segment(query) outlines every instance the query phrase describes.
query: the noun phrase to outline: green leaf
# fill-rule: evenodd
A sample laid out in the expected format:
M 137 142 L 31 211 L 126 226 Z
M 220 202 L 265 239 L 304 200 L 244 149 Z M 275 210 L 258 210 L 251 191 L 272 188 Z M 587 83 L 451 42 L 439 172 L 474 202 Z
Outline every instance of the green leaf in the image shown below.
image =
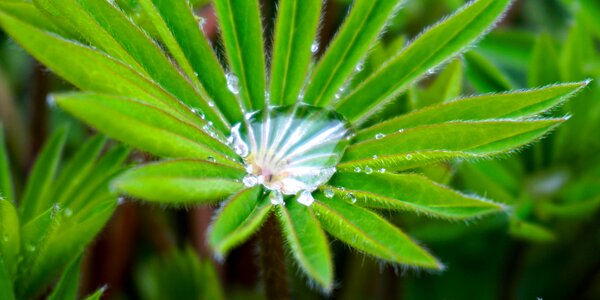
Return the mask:
M 542 34 L 537 38 L 529 65 L 528 78 L 528 83 L 530 87 L 554 83 L 560 81 L 559 58 L 555 46 L 551 37 L 549 34 Z
M 65 271 L 64 271 L 55 287 L 52 292 L 48 298 L 48 300 L 74 300 L 78 299 L 78 290 L 79 286 L 80 272 L 81 256 L 72 261 Z
M 508 7 L 510 0 L 478 0 L 468 4 L 452 16 L 431 28 L 392 58 L 355 90 L 336 104 L 338 111 L 344 115 L 353 123 L 362 123 L 380 107 L 390 101 L 432 69 L 438 66 L 459 53 L 469 45 L 474 42 L 491 27 Z
M 15 298 L 13 291 L 13 288 L 12 281 L 8 273 L 4 264 L 4 260 L 0 255 L 0 297 L 1 299 L 10 300 L 14 300 Z
M 413 102 L 413 108 L 417 109 L 447 101 L 457 98 L 461 94 L 463 79 L 463 70 L 461 61 L 457 59 L 452 62 L 440 73 L 432 84 L 423 90 L 417 88 Z
M 477 91 L 481 93 L 500 92 L 513 89 L 515 85 L 507 75 L 506 75 L 486 58 L 482 55 L 473 51 L 465 53 L 466 75 L 469 81 Z
M 589 24 L 590 29 L 594 31 L 596 36 L 600 38 L 600 24 L 596 21 L 600 19 L 600 3 L 594 0 L 581 0 L 577 3 L 581 5 L 581 8 L 578 12 L 582 14 L 584 18 L 588 20 L 587 24 Z
M 477 48 L 481 53 L 512 68 L 521 69 L 529 63 L 532 49 L 535 41 L 536 33 L 525 29 L 518 29 L 507 27 L 502 27 L 496 29 L 489 33 L 486 37 L 482 39 Z
M 588 217 L 594 214 L 600 207 L 600 197 L 594 197 L 587 200 L 570 203 L 562 203 L 560 204 L 545 202 L 540 206 L 540 213 L 547 216 L 564 218 L 567 219 L 580 219 L 584 217 Z
M 189 5 L 184 1 L 158 0 L 143 0 L 139 2 L 148 14 L 153 24 L 157 29 L 162 40 L 186 75 L 198 86 L 198 79 L 201 84 L 198 88 L 207 94 L 208 99 L 212 99 L 230 122 L 242 120 L 241 102 L 228 90 L 224 71 L 207 40 L 204 36 L 201 28 Z
M 305 206 L 295 201 L 291 201 L 283 205 L 276 206 L 276 210 L 278 218 L 281 224 L 283 233 L 288 243 L 287 244 L 293 256 L 301 268 L 310 279 L 315 280 L 326 293 L 330 292 L 333 286 L 333 264 L 328 241 L 311 208 Z
M 436 124 L 459 120 L 478 121 L 488 119 L 523 118 L 535 116 L 564 102 L 587 86 L 590 82 L 571 83 L 555 85 L 537 89 L 498 94 L 491 94 L 466 98 L 429 107 L 382 122 L 358 132 L 355 141 L 359 142 L 374 138 L 376 134 L 380 133 L 385 135 L 416 126 Z
M 119 192 L 149 201 L 177 204 L 211 203 L 221 201 L 230 195 L 239 191 L 245 186 L 239 181 L 244 175 L 243 171 L 221 164 L 197 160 L 172 160 L 149 164 L 129 170 L 120 176 L 114 181 L 113 186 Z
M 64 36 L 69 36 L 71 32 L 68 33 L 56 27 L 41 11 L 36 8 L 32 2 L 23 0 L 7 0 L 0 2 L 0 10 L 8 13 L 22 20 L 26 20 L 36 27 L 46 30 L 50 32 L 55 32 L 59 33 Z
M 278 3 L 278 13 L 274 41 L 274 46 L 272 61 L 272 69 L 270 75 L 270 93 L 271 103 L 281 105 L 290 105 L 296 102 L 308 71 L 312 56 L 311 47 L 315 39 L 320 18 L 322 5 L 323 0 L 283 0 Z
M 123 63 L 108 56 L 92 48 L 66 40 L 56 35 L 31 25 L 10 14 L 6 14 L 0 11 L 0 26 L 16 41 L 41 62 L 57 74 L 83 90 L 128 96 L 153 105 L 189 120 L 199 120 L 199 118 L 172 95 L 168 93 L 155 83 L 151 81 L 141 74 Z M 89 66 L 89 68 L 82 68 L 82 65 Z
M 501 211 L 505 209 L 502 205 L 480 198 L 465 195 L 452 190 L 447 187 L 434 182 L 424 176 L 413 174 L 385 174 L 375 173 L 371 174 L 357 173 L 338 173 L 328 184 L 334 186 L 337 193 L 346 196 L 352 194 L 356 200 L 356 204 L 364 207 L 373 208 L 411 211 L 445 219 L 465 219 L 477 217 Z
M 14 203 L 15 199 L 13 187 L 8 154 L 6 147 L 4 135 L 4 130 L 2 125 L 0 122 L 0 198 Z
M 209 243 L 219 257 L 223 257 L 233 248 L 246 240 L 253 234 L 254 234 L 266 219 L 272 207 L 267 198 L 261 196 L 261 189 L 257 187 L 251 189 L 247 189 L 236 194 L 230 197 L 217 215 L 214 222 L 211 226 L 209 239 Z
M 402 231 L 378 215 L 370 211 L 351 204 L 335 197 L 330 199 L 326 198 L 322 195 L 317 195 L 318 201 L 314 202 L 312 206 L 316 216 L 325 230 L 338 239 L 361 251 L 374 256 L 391 262 L 431 269 L 443 269 L 443 265 Z
M 94 94 L 75 93 L 56 95 L 56 102 L 65 110 L 88 123 L 102 132 L 121 141 L 162 157 L 185 157 L 206 159 L 210 157 L 225 164 L 238 166 L 238 164 L 225 157 L 227 155 L 234 157 L 235 153 L 221 141 L 225 137 L 216 138 L 219 134 L 207 125 L 202 128 L 195 124 L 187 122 L 160 109 L 132 99 Z
M 369 166 L 374 169 L 384 168 L 394 171 L 426 165 L 436 161 L 447 160 L 455 158 L 481 158 L 499 154 L 517 149 L 542 136 L 567 119 L 544 119 L 540 120 L 505 120 L 453 122 L 441 124 L 419 126 L 390 134 L 380 139 L 367 140 L 353 145 L 348 148 L 338 167 L 340 171 Z
M 16 210 L 12 203 L 6 200 L 0 199 L 0 260 L 4 260 L 4 266 L 1 267 L 6 269 L 6 271 L 9 277 L 15 274 L 17 266 L 21 243 L 20 224 Z M 4 272 L 4 270 L 0 270 L 0 272 Z
M 108 287 L 107 286 L 103 286 L 97 290 L 91 295 L 85 298 L 85 300 L 100 300 L 102 296 Z
M 512 236 L 520 239 L 532 242 L 536 242 L 541 243 L 554 241 L 556 238 L 555 234 L 546 228 L 540 225 L 533 223 L 521 220 L 513 219 L 510 223 L 509 232 Z
M 33 167 L 20 204 L 21 216 L 21 222 L 26 223 L 40 213 L 53 205 L 41 205 L 49 203 L 45 197 L 49 196 L 52 187 L 52 183 L 60 162 L 60 158 L 66 138 L 67 130 L 63 128 L 54 132 L 39 154 Z
M 104 40 L 112 38 L 108 45 L 102 48 L 110 54 L 112 49 L 124 49 L 143 69 L 146 73 L 166 90 L 191 107 L 201 109 L 219 130 L 228 130 L 228 125 L 219 111 L 210 105 L 206 95 L 201 93 L 190 84 L 155 42 L 116 6 L 106 0 L 68 0 L 66 1 L 53 1 L 52 4 L 56 5 L 54 12 L 58 13 L 57 17 L 61 19 L 81 20 L 81 24 L 75 24 L 79 28 L 88 28 L 82 34 L 90 39 L 96 36 L 102 36 Z M 49 1 L 47 0 L 35 0 L 39 1 Z
M 507 204 L 515 204 L 521 187 L 521 183 L 524 179 L 507 169 L 505 162 L 489 161 L 476 162 L 478 163 L 461 164 L 460 169 L 460 177 L 467 189 L 479 194 L 485 195 L 492 200 Z
M 388 20 L 395 10 L 404 1 L 394 0 L 357 0 L 353 5 L 352 10 L 324 55 L 319 62 L 312 76 L 304 98 L 307 103 L 316 105 L 325 106 L 336 98 L 336 95 L 346 82 L 349 76 L 355 72 L 356 67 L 363 58 L 379 35 Z
M 221 34 L 227 55 L 229 64 L 232 73 L 236 76 L 239 83 L 239 94 L 245 105 L 247 111 L 251 111 L 261 109 L 265 106 L 266 74 L 265 53 L 263 45 L 262 26 L 258 1 L 238 0 L 215 0 L 213 3 L 220 23 Z

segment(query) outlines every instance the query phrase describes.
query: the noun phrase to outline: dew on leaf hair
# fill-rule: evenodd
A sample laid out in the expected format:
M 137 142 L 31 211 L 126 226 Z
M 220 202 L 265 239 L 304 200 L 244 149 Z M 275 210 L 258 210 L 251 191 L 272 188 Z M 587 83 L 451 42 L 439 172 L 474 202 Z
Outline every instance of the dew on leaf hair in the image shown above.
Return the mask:
M 375 139 L 380 140 L 378 139 L 383 139 L 385 136 L 386 135 L 382 133 L 378 133 L 375 135 Z
M 363 170 L 361 168 L 357 166 L 357 167 L 354 168 L 354 172 L 359 173 Z
M 324 190 L 324 193 L 325 197 L 330 199 L 333 198 L 334 194 L 335 194 L 333 190 L 330 188 L 328 188 Z
M 208 156 L 207 160 L 210 162 L 214 162 L 212 163 L 216 162 L 216 159 L 212 156 Z
M 356 203 L 357 202 L 357 198 L 353 193 L 349 193 L 348 192 L 347 197 L 352 203 Z
M 242 181 L 243 181 L 243 184 L 247 187 L 252 187 L 258 184 L 258 179 L 256 176 L 250 175 L 248 175 L 244 177 Z
M 370 166 L 366 166 L 365 168 L 365 172 L 366 174 L 370 174 L 373 173 L 373 170 Z
M 379 171 L 379 173 L 383 173 L 381 174 L 386 173 L 386 169 L 384 168 L 380 168 Z
M 237 95 L 238 93 L 239 95 L 239 79 L 232 73 L 227 73 L 226 76 L 227 86 L 230 92 Z
M 364 62 L 360 61 L 362 62 L 360 62 L 356 65 L 355 70 L 358 72 L 360 72 L 364 70 Z
M 276 205 L 283 205 L 285 204 L 282 193 L 279 191 L 271 191 L 269 197 L 271 204 Z
M 305 190 L 299 193 L 301 194 L 298 196 L 297 201 L 298 202 L 303 205 L 307 206 L 311 206 L 314 201 L 314 199 L 311 193 L 311 192 Z
M 318 52 L 319 48 L 319 43 L 318 41 L 314 41 L 311 45 L 311 53 L 316 54 Z
M 413 156 L 412 154 L 406 154 L 405 158 L 407 159 L 405 160 L 412 160 Z

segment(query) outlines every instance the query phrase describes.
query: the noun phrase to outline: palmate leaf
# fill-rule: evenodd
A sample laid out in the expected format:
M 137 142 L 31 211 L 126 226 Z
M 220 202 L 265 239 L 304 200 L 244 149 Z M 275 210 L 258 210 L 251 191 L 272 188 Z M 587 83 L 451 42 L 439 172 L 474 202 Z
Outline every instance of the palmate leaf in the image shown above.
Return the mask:
M 208 161 L 179 159 L 181 160 L 169 160 L 150 164 L 129 170 L 120 176 L 114 181 L 113 186 L 116 190 L 131 196 L 151 201 L 157 201 L 172 204 L 213 203 L 223 200 L 230 195 L 243 189 L 244 185 L 239 181 L 244 175 L 243 171 L 221 164 Z
M 432 269 L 442 269 L 443 265 L 430 254 L 413 241 L 399 229 L 371 211 L 356 206 L 336 197 L 329 199 L 322 195 L 317 195 L 318 200 L 312 205 L 316 216 L 325 230 L 335 237 L 357 249 L 391 262 Z
M 272 69 L 270 75 L 270 95 L 271 103 L 277 105 L 289 105 L 294 104 L 297 100 L 301 89 L 311 60 L 312 48 L 317 32 L 323 0 L 284 0 L 279 2 L 276 28 L 274 40 L 274 46 L 272 62 Z
M 257 187 L 244 190 L 230 197 L 218 213 L 211 227 L 210 234 L 208 241 L 210 245 L 219 257 L 223 257 L 233 248 L 246 240 L 255 233 L 266 219 L 271 210 L 272 206 L 266 197 L 261 197 L 261 189 Z
M 340 172 L 328 183 L 333 191 L 343 197 L 349 198 L 351 194 L 356 200 L 356 204 L 368 208 L 386 209 L 412 211 L 417 213 L 421 213 L 435 217 L 451 219 L 462 219 L 478 217 L 503 210 L 504 206 L 480 198 L 464 195 L 432 181 L 424 176 L 413 174 L 382 174 L 378 173 L 366 174 Z
M 304 98 L 307 103 L 325 106 L 333 100 L 350 75 L 354 72 L 356 67 L 363 58 L 394 11 L 404 1 L 392 0 L 356 0 L 353 6 L 352 10 L 324 55 L 318 64 L 312 76 Z
M 365 121 L 380 107 L 391 100 L 432 69 L 460 52 L 467 46 L 475 41 L 491 27 L 507 8 L 511 0 L 479 0 L 471 2 L 452 16 L 436 25 L 424 33 L 385 64 L 362 84 L 336 104 L 336 108 L 352 122 L 359 124 Z
M 262 109 L 265 105 L 266 76 L 265 71 L 266 66 L 262 32 L 262 26 L 258 1 L 236 0 L 214 0 L 214 4 L 217 15 L 220 22 L 221 33 L 229 64 L 234 75 L 239 83 L 239 93 L 248 111 Z
M 356 167 L 364 167 L 369 166 L 374 169 L 385 168 L 392 171 L 403 170 L 429 164 L 433 162 L 459 158 L 463 159 L 488 157 L 519 148 L 542 136 L 567 119 L 561 119 L 523 120 L 499 120 L 455 122 L 420 126 L 393 133 L 379 139 L 372 139 L 355 144 L 348 148 L 338 168 L 342 170 L 350 170 Z
M 333 263 L 327 239 L 312 209 L 301 204 L 295 201 L 292 201 L 285 206 L 277 206 L 276 213 L 283 229 L 283 233 L 286 239 L 288 247 L 302 270 L 307 274 L 309 278 L 314 279 L 325 292 L 330 292 L 333 286 Z
M 356 142 L 372 139 L 378 134 L 390 134 L 405 129 L 423 125 L 439 124 L 456 120 L 473 121 L 492 119 L 526 118 L 535 116 L 564 102 L 576 94 L 589 84 L 589 81 L 574 83 L 560 84 L 537 89 L 498 94 L 491 94 L 460 99 L 419 110 L 382 122 L 358 132 L 356 138 Z

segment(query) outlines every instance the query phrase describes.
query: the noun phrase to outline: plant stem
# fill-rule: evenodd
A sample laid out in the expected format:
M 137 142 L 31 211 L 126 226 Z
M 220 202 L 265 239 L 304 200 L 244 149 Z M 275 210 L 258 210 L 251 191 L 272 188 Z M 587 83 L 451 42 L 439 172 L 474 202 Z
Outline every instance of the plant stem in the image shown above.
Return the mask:
M 260 261 L 267 299 L 274 300 L 279 300 L 290 299 L 290 294 L 285 262 L 285 253 L 283 247 L 283 242 L 276 218 L 272 213 L 259 232 Z

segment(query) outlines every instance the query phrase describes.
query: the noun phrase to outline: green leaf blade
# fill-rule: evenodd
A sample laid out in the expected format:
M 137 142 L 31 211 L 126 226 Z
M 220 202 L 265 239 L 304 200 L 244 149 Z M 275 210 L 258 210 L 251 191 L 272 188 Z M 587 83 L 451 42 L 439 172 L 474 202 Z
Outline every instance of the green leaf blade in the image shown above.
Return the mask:
M 212 203 L 220 201 L 244 188 L 240 180 L 244 175 L 243 171 L 220 164 L 204 161 L 179 159 L 181 160 L 171 160 L 149 164 L 128 171 L 118 177 L 113 183 L 113 187 L 118 191 L 131 196 L 153 202 L 159 202 L 169 204 L 179 204 Z
M 266 219 L 272 207 L 267 198 L 261 196 L 261 190 L 258 186 L 254 188 L 243 190 L 229 199 L 219 213 L 211 227 L 209 239 L 209 243 L 216 253 L 217 257 L 224 257 L 231 249 L 247 240 L 253 234 L 254 234 Z
M 411 211 L 428 215 L 433 217 L 453 220 L 470 219 L 502 211 L 505 207 L 487 200 L 461 194 L 420 175 L 412 174 L 375 174 L 346 173 L 342 172 L 334 177 L 329 184 L 335 187 L 343 187 L 343 191 L 336 188 L 337 192 L 346 195 L 350 193 L 357 198 L 357 205 L 369 208 Z
M 0 198 L 0 260 L 4 260 L 4 266 L 0 266 L 0 268 L 5 268 L 5 270 L 0 270 L 0 272 L 5 272 L 9 278 L 16 273 L 18 258 L 21 246 L 21 232 L 20 224 L 16 209 L 11 202 Z
M 443 269 L 443 265 L 400 230 L 378 215 L 365 209 L 355 206 L 335 197 L 328 199 L 321 195 L 317 195 L 318 200 L 312 205 L 316 215 L 324 229 L 335 237 L 361 251 L 390 262 L 431 269 Z
M 295 104 L 306 77 L 312 54 L 311 47 L 316 36 L 323 1 L 319 0 L 285 0 L 278 3 L 278 13 L 274 43 L 274 52 L 272 60 L 271 82 L 270 91 L 271 103 L 277 104 L 288 105 Z
M 15 200 L 14 191 L 12 182 L 12 178 L 10 170 L 9 160 L 8 153 L 5 142 L 4 133 L 4 129 L 1 123 L 0 125 L 0 199 L 2 198 L 7 201 L 14 202 Z
M 80 271 L 81 257 L 76 258 L 78 259 L 73 260 L 62 274 L 52 292 L 48 298 L 48 300 L 76 300 L 78 295 L 79 282 L 80 276 Z
M 434 68 L 449 59 L 458 54 L 466 47 L 475 41 L 489 29 L 505 11 L 511 2 L 510 0 L 478 0 L 468 4 L 449 18 L 439 23 L 424 33 L 389 61 L 349 95 L 336 104 L 338 111 L 344 115 L 352 122 L 359 123 L 365 122 L 376 109 L 388 102 Z
M 283 230 L 283 233 L 286 238 L 289 249 L 301 268 L 307 275 L 311 279 L 315 280 L 326 293 L 330 292 L 333 286 L 333 265 L 330 250 L 327 239 L 311 208 L 304 206 L 296 201 L 292 201 L 283 206 L 281 205 L 277 206 L 277 215 Z
M 239 82 L 239 93 L 241 98 L 246 106 L 247 111 L 259 110 L 265 107 L 266 76 L 265 72 L 266 64 L 265 62 L 261 19 L 259 5 L 258 1 L 236 0 L 217 0 L 213 1 L 220 24 L 222 36 L 229 63 L 231 70 Z

